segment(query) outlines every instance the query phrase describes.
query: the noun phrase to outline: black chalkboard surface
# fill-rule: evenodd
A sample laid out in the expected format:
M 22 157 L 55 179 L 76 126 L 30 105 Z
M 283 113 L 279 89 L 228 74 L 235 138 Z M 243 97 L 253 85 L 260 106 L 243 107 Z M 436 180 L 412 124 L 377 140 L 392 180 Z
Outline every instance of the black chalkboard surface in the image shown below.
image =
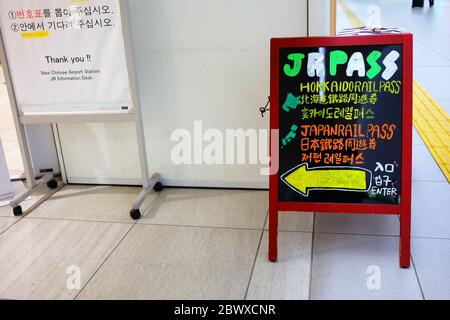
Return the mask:
M 279 155 L 278 202 L 314 202 L 378 204 L 401 204 L 402 126 L 402 44 L 386 45 L 281 48 L 279 54 Z

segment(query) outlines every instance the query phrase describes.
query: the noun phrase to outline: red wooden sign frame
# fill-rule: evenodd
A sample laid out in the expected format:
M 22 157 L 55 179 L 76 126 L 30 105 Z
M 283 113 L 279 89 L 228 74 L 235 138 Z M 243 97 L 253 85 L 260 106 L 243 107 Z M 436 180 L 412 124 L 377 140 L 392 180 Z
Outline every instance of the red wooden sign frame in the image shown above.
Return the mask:
M 351 213 L 382 214 L 389 214 L 400 215 L 400 266 L 407 269 L 410 265 L 411 204 L 412 156 L 412 84 L 413 62 L 412 49 L 413 43 L 412 34 L 379 35 L 331 37 L 285 38 L 277 38 L 271 39 L 271 80 L 270 93 L 271 99 L 270 124 L 271 132 L 279 132 L 279 96 L 280 48 L 287 48 L 341 46 L 390 45 L 398 44 L 403 46 L 402 115 L 402 155 L 401 178 L 402 182 L 401 201 L 400 205 L 324 203 L 282 202 L 278 202 L 278 188 L 279 176 L 278 169 L 270 174 L 269 209 L 269 246 L 268 259 L 273 262 L 277 261 L 278 251 L 277 239 L 278 235 L 278 213 L 284 211 L 316 212 Z M 279 163 L 278 135 L 271 134 L 270 149 L 272 166 Z

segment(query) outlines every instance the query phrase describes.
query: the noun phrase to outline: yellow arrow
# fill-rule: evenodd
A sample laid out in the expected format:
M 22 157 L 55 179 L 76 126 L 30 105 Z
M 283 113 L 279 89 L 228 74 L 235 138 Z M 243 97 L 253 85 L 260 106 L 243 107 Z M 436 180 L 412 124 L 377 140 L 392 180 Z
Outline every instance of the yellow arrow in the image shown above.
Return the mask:
M 281 179 L 292 189 L 306 197 L 308 196 L 310 190 L 338 190 L 358 192 L 368 191 L 370 189 L 372 177 L 372 173 L 368 170 L 356 167 L 320 167 L 308 169 L 308 164 L 303 163 L 281 176 Z

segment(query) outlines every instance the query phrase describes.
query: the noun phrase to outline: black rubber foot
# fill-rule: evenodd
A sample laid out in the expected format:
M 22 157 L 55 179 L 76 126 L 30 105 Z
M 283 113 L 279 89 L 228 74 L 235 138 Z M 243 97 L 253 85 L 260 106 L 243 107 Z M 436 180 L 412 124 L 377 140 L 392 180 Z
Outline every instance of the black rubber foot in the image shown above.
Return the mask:
M 47 187 L 50 189 L 56 189 L 58 185 L 57 181 L 54 179 L 50 180 L 47 183 Z
M 157 182 L 154 187 L 154 189 L 153 187 L 154 191 L 159 192 L 163 190 L 163 184 L 162 186 L 161 182 Z
M 139 209 L 132 209 L 130 212 L 130 217 L 134 220 L 139 220 L 141 217 L 141 213 Z
M 21 216 L 23 214 L 22 209 L 22 207 L 21 206 L 17 206 L 13 208 L 13 212 L 14 216 Z

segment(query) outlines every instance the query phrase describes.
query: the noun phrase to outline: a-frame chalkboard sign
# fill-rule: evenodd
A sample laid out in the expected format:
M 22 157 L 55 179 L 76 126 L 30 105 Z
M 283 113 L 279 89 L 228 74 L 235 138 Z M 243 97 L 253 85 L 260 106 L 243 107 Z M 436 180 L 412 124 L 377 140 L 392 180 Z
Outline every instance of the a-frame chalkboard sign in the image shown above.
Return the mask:
M 271 159 L 269 229 L 269 260 L 277 261 L 278 214 L 283 211 L 387 214 L 400 215 L 400 267 L 410 267 L 412 122 L 412 34 L 380 34 L 360 36 L 292 38 L 271 39 Z

